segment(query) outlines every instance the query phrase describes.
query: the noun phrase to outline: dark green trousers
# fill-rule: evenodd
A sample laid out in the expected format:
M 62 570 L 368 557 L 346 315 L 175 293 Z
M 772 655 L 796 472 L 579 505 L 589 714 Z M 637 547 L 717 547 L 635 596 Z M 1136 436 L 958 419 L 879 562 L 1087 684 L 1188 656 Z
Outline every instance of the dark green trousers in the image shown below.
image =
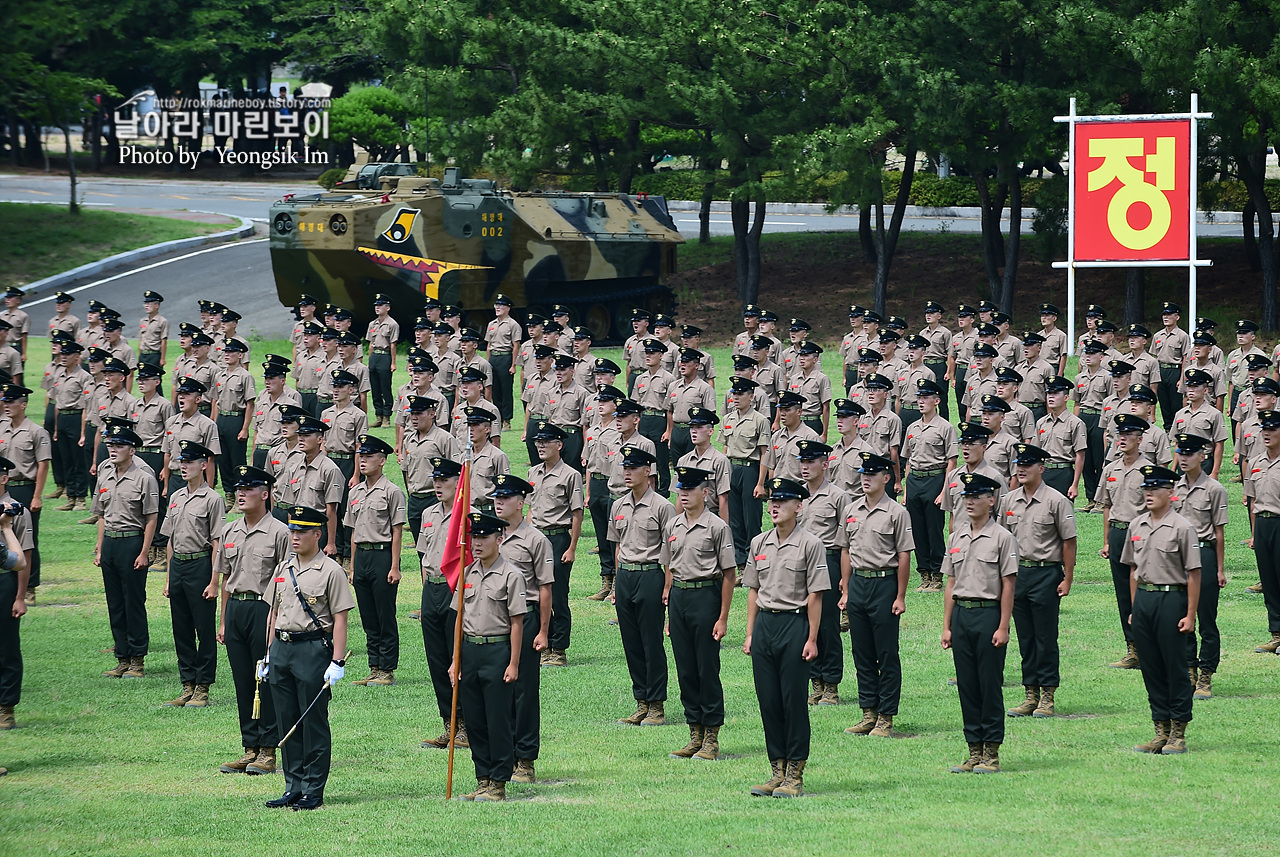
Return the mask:
M 1280 518 L 1270 518 L 1256 517 L 1254 523 L 1254 548 L 1267 616 L 1269 631 L 1273 633 L 1280 632 Z
M 83 449 L 79 445 L 81 434 L 81 414 L 77 412 L 58 414 L 56 424 L 57 440 L 54 444 L 63 465 L 63 484 L 68 498 L 85 499 L 88 489 L 88 467 Z M 85 440 L 91 450 L 92 438 Z
M 1129 620 L 1132 610 L 1132 602 L 1130 592 L 1131 567 L 1120 561 L 1124 546 L 1129 536 L 1128 528 L 1121 529 L 1111 525 L 1106 536 L 1109 550 L 1109 561 L 1122 632 L 1127 643 L 1134 640 Z
M 513 704 L 515 687 L 502 681 L 511 656 L 510 643 L 477 644 L 463 641 L 461 655 L 461 681 L 459 687 L 460 704 L 464 714 L 476 777 L 505 782 L 510 780 L 515 761 Z
M 814 431 L 818 435 L 819 439 L 825 442 L 825 436 L 821 418 L 819 417 L 806 417 L 802 419 L 802 423 Z
M 831 585 L 830 589 L 822 593 L 821 623 L 817 637 L 818 656 L 809 663 L 808 677 L 839 685 L 844 673 L 843 654 L 839 631 L 840 569 L 841 551 L 826 550 L 826 561 Z
M 847 397 L 851 389 L 857 382 L 859 378 L 858 369 L 854 366 L 845 365 L 843 371 L 844 390 Z
M 897 715 L 900 702 L 902 680 L 899 650 L 900 642 L 900 617 L 892 613 L 892 605 L 897 593 L 897 573 L 882 578 L 864 578 L 852 573 L 849 582 L 849 595 L 846 608 L 849 618 L 850 641 L 858 684 L 859 707 L 889 716 Z
M 808 621 L 805 613 L 771 613 L 761 610 L 757 617 L 752 636 L 751 653 L 754 684 L 760 707 L 768 759 L 797 761 L 808 760 L 811 733 L 807 700 L 807 672 L 803 658 L 803 650 L 808 634 Z
M 141 551 L 144 538 L 140 535 L 126 538 L 104 537 L 101 558 L 101 565 L 108 616 L 117 658 L 141 657 L 146 655 L 149 647 L 149 634 L 145 604 L 147 569 L 135 570 L 132 564 Z
M 599 552 L 600 572 L 602 576 L 612 576 L 615 572 L 615 557 L 613 547 L 607 538 L 607 528 L 612 501 L 608 488 L 608 477 L 593 474 L 588 487 L 588 507 L 595 535 L 597 548 Z
M 427 491 L 424 497 L 409 493 L 406 499 L 408 522 L 415 545 L 421 530 L 421 518 L 424 511 L 440 502 L 437 494 L 433 491 Z
M 582 460 L 584 445 L 584 441 L 581 427 L 571 427 L 561 426 L 566 435 L 563 442 L 562 457 L 564 462 L 581 474 L 586 471 Z
M 691 439 L 690 427 L 674 425 L 669 443 L 670 451 L 670 461 L 674 467 L 683 456 L 694 450 L 694 445 Z
M 266 601 L 229 599 L 224 613 L 226 653 L 235 689 L 240 729 L 243 747 L 277 747 L 280 738 L 270 683 L 258 684 L 256 680 L 256 664 L 266 656 L 268 648 L 266 642 L 267 622 L 270 606 Z M 260 696 L 260 718 L 255 720 L 252 716 L 255 688 Z
M 944 392 L 940 399 L 939 409 L 939 413 L 944 420 L 950 421 L 948 396 L 945 395 L 946 385 L 945 377 L 947 366 L 947 360 L 925 360 L 924 364 L 933 374 L 935 381 Z
M 729 498 L 729 523 L 734 542 L 735 562 L 738 567 L 745 566 L 751 540 L 760 533 L 764 505 L 762 500 L 755 498 L 753 493 L 759 479 L 760 462 L 754 462 L 749 465 L 732 464 Z
M 565 532 L 546 536 L 550 542 L 553 562 L 552 601 L 552 614 L 550 623 L 548 644 L 552 649 L 568 650 L 571 641 L 572 619 L 569 597 L 570 579 L 573 563 L 562 562 L 561 558 L 571 543 L 570 533 Z
M 966 391 L 966 385 L 965 381 L 967 372 L 967 367 L 957 363 L 953 385 L 955 394 L 960 422 L 962 423 L 968 421 L 968 407 L 961 402 Z
M 1063 565 L 1037 567 L 1019 566 L 1016 582 L 1012 615 L 1022 662 L 1022 685 L 1055 688 L 1060 687 L 1059 620 L 1061 600 L 1056 589 L 1064 579 Z
M 30 484 L 18 485 L 11 480 L 8 487 L 9 492 L 14 499 L 28 508 L 31 521 L 31 532 L 33 543 L 33 548 L 29 572 L 28 590 L 33 589 L 40 585 L 41 559 L 39 537 L 41 509 L 30 508 L 35 497 L 35 484 L 33 480 Z
M 665 611 L 662 601 L 664 578 L 660 571 L 628 571 L 619 569 L 615 581 L 615 593 L 617 618 L 626 661 L 632 684 L 633 697 L 639 701 L 663 701 L 667 700 L 668 668 L 663 640 Z
M 1167 432 L 1171 429 L 1176 413 L 1182 406 L 1182 397 L 1177 390 L 1181 375 L 1181 371 L 1179 367 L 1166 368 L 1162 366 L 1160 370 L 1160 384 L 1156 391 L 1165 430 Z
M 311 390 L 298 390 L 301 401 L 301 406 L 309 413 L 318 419 L 322 411 L 319 401 L 316 388 Z
M 289 642 L 275 640 L 270 647 L 270 670 L 268 679 L 275 705 L 278 733 L 282 736 L 297 723 L 310 705 L 315 702 L 299 728 L 281 748 L 282 767 L 287 791 L 323 797 L 330 770 L 332 751 L 332 736 L 328 716 L 331 689 L 320 694 L 325 684 L 323 677 L 333 657 L 331 643 L 324 640 Z
M 237 467 L 248 463 L 247 452 L 247 440 L 240 440 L 238 436 L 243 424 L 244 416 L 229 416 L 220 414 L 216 421 L 217 430 L 222 453 L 216 457 L 218 474 L 224 487 L 234 484 Z
M 210 556 L 189 560 L 172 559 L 168 577 L 170 606 L 173 636 L 181 681 L 209 685 L 215 682 L 217 655 L 217 600 L 206 600 L 202 595 L 212 576 L 212 561 Z
M 643 414 L 640 418 L 638 429 L 639 433 L 654 443 L 656 451 L 657 463 L 657 493 L 667 496 L 670 492 L 670 449 L 667 441 L 661 439 L 666 430 L 666 416 Z
M 391 550 L 372 550 L 357 546 L 353 560 L 353 587 L 362 626 L 366 635 L 368 658 L 371 669 L 395 670 L 398 666 L 399 652 L 399 641 L 396 611 L 397 584 L 388 583 L 387 577 L 392 565 Z
M 372 404 L 376 416 L 385 417 L 391 417 L 395 403 L 392 387 L 391 354 L 371 351 L 368 360 L 368 365 Z
M 918 409 L 904 406 L 899 413 L 900 419 L 902 423 L 902 431 L 900 437 L 900 446 L 905 446 L 905 442 L 909 426 L 921 419 L 921 413 Z
M 537 760 L 540 748 L 540 654 L 532 647 L 540 626 L 539 605 L 538 601 L 532 601 L 524 618 L 518 677 L 514 685 L 513 703 L 514 707 L 514 753 L 516 759 Z
M 345 519 L 350 489 L 350 481 L 355 472 L 354 456 L 339 458 L 334 458 L 330 456 L 343 476 L 342 496 L 337 510 L 338 524 L 336 530 L 338 554 L 343 557 L 350 557 L 352 552 L 351 535 L 351 528 L 343 526 L 341 522 Z
M 1200 546 L 1201 568 L 1201 583 L 1197 608 L 1197 631 L 1188 635 L 1188 655 L 1187 666 L 1217 673 L 1220 660 L 1221 646 L 1221 636 L 1217 621 L 1220 590 L 1217 579 L 1217 557 L 1215 545 Z M 1200 638 L 1197 647 L 1197 633 Z
M 1067 467 L 1046 468 L 1043 478 L 1043 482 L 1066 497 L 1073 484 L 1074 476 L 1074 465 Z
M 255 445 L 252 455 L 252 466 L 256 467 L 260 469 L 265 469 L 266 463 L 270 448 L 263 445 Z
M 489 352 L 488 359 L 493 373 L 493 399 L 503 421 L 508 422 L 512 420 L 514 412 L 513 389 L 515 378 L 510 371 L 512 365 L 513 357 L 512 352 L 500 353 Z
M 1105 465 L 1105 444 L 1104 433 L 1100 424 L 1100 415 L 1081 413 L 1079 418 L 1085 423 L 1087 444 L 1083 479 L 1087 498 L 1091 501 L 1095 499 L 1102 471 Z
M 1186 615 L 1188 594 L 1184 591 L 1154 592 L 1138 589 L 1133 606 L 1133 636 L 1148 697 L 1152 721 L 1170 720 L 1187 721 L 1192 720 L 1193 692 L 1188 678 L 1186 658 L 1187 646 L 1186 636 L 1178 630 L 1178 621 Z
M 1031 412 L 1036 421 L 1037 421 L 1047 415 L 1047 404 L 1040 402 L 1033 403 L 1023 403 Z
M 695 589 L 672 588 L 669 597 L 669 621 L 671 645 L 683 709 L 688 723 L 711 727 L 723 726 L 725 713 L 724 696 L 720 675 L 720 643 L 713 638 L 712 633 L 720 612 L 722 581 L 715 581 L 714 585 Z
M 66 473 L 62 447 L 58 442 L 51 442 L 51 475 L 56 485 L 61 488 L 65 488 Z M 52 440 L 56 427 L 55 409 L 51 395 L 47 402 L 43 425 Z
M 953 608 L 951 625 L 953 654 L 966 743 L 990 742 L 1003 743 L 1005 724 L 1005 709 L 1002 692 L 1003 672 L 1007 646 L 995 647 L 991 640 L 999 625 L 1001 612 L 998 603 L 982 608 L 968 608 L 957 605 Z
M 946 529 L 945 512 L 934 503 L 941 493 L 945 482 L 945 474 L 927 477 L 921 477 L 910 471 L 906 480 L 906 508 L 911 521 L 916 547 L 917 571 L 935 573 L 940 570 L 946 546 Z
M 18 587 L 17 573 L 12 571 L 0 572 L 0 604 L 5 608 L 0 610 L 0 706 L 15 706 L 20 702 L 21 687 L 23 675 L 23 661 L 20 643 L 20 618 L 14 618 L 10 609 L 17 597 Z
M 445 720 L 450 719 L 452 707 L 452 686 L 447 674 L 452 660 L 457 613 L 454 607 L 454 601 L 448 584 L 442 580 L 438 582 L 429 579 L 423 585 L 421 600 L 421 628 L 430 678 L 440 716 Z

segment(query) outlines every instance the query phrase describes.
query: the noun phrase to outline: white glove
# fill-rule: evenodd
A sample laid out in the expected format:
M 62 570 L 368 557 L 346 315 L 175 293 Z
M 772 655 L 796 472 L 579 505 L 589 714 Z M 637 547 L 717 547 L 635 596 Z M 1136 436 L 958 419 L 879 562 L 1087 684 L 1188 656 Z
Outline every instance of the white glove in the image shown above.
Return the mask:
M 335 663 L 331 662 L 324 674 L 324 680 L 332 687 L 342 680 L 345 674 L 345 667 L 339 665 Z
M 267 681 L 269 670 L 269 660 L 265 658 L 257 662 L 256 669 L 256 678 L 260 681 Z

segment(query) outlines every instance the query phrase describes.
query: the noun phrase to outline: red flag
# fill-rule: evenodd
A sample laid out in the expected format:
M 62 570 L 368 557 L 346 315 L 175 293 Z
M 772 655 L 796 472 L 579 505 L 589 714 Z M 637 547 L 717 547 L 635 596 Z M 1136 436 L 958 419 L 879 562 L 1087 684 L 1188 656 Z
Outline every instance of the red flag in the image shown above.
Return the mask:
M 470 459 L 464 459 L 463 465 L 454 499 L 453 512 L 450 519 L 441 565 L 441 571 L 445 576 L 451 591 L 455 592 L 462 572 L 473 560 L 470 541 L 470 527 L 468 515 L 470 508 Z

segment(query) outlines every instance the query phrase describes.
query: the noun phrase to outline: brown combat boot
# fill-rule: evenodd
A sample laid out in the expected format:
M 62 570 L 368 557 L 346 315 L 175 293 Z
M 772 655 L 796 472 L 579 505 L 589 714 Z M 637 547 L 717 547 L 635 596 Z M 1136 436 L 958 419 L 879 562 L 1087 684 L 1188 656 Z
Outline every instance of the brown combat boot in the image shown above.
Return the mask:
M 1164 755 L 1174 755 L 1186 753 L 1187 749 L 1185 738 L 1187 723 L 1188 722 L 1184 721 L 1172 720 L 1168 740 L 1159 752 Z
M 752 786 L 750 790 L 751 795 L 756 796 L 772 796 L 776 788 L 784 781 L 786 761 L 779 759 L 770 760 L 772 768 L 772 778 L 763 784 Z
M 144 667 L 144 657 L 133 657 L 129 659 L 129 668 L 124 672 L 123 677 L 132 678 L 141 678 L 145 676 Z
M 1011 708 L 1006 711 L 1007 716 L 1014 717 L 1020 717 L 1031 716 L 1038 706 L 1040 697 L 1040 688 L 1035 686 L 1024 686 L 1025 690 L 1025 697 L 1022 703 L 1015 707 Z
M 989 774 L 1000 773 L 999 753 L 1000 743 L 986 742 L 983 746 L 983 755 L 981 760 L 973 769 L 973 773 L 978 774 Z
M 258 754 L 254 761 L 246 766 L 246 773 L 250 775 L 266 775 L 275 773 L 277 769 L 276 758 L 276 747 L 264 747 L 259 749 Z
M 445 749 L 448 745 L 450 722 L 448 718 L 443 718 L 444 731 L 440 736 L 434 739 L 426 739 L 421 742 L 420 747 L 425 748 Z
M 689 723 L 690 736 L 689 741 L 685 746 L 670 753 L 669 756 L 673 758 L 690 758 L 703 747 L 704 729 L 701 725 Z
M 1126 642 L 1126 653 L 1121 659 L 1108 665 L 1112 668 L 1121 669 L 1138 669 L 1140 666 L 1139 659 L 1133 642 Z
M 131 658 L 117 658 L 118 662 L 116 667 L 111 669 L 106 670 L 101 674 L 106 677 L 120 678 L 129 670 L 131 663 Z
M 14 706 L 8 705 L 0 706 L 0 730 L 10 730 L 16 728 L 16 722 L 14 714 Z
M 1032 716 L 1036 718 L 1049 718 L 1054 716 L 1054 699 L 1056 688 L 1050 687 L 1043 687 L 1041 691 L 1040 701 L 1033 713 Z
M 476 801 L 480 795 L 488 790 L 490 782 L 489 778 L 477 778 L 477 787 L 475 791 L 460 796 L 460 800 L 465 801 Z
M 648 714 L 649 703 L 643 700 L 637 700 L 637 707 L 635 712 L 627 717 L 619 719 L 617 722 L 624 725 L 639 726 Z
M 803 771 L 806 764 L 805 760 L 798 761 L 787 761 L 783 782 L 774 789 L 772 796 L 776 798 L 795 798 L 803 795 Z
M 65 497 L 65 487 L 61 485 L 58 485 L 53 493 L 46 495 L 44 499 L 50 500 Z
M 602 575 L 601 589 L 596 593 L 588 596 L 588 600 L 599 602 L 606 600 L 611 593 L 613 588 L 614 575 Z
M 932 577 L 930 573 L 925 571 L 920 571 L 921 584 L 915 589 L 915 592 L 924 593 L 932 591 Z
M 840 700 L 838 690 L 838 684 L 828 682 L 824 682 L 823 692 L 816 705 L 826 706 L 833 705 L 840 705 Z
M 713 761 L 717 759 L 719 754 L 718 734 L 721 727 L 705 727 L 701 748 L 693 754 L 692 758 L 702 760 Z
M 882 714 L 878 716 L 877 721 L 874 727 L 868 734 L 872 737 L 891 737 L 893 720 L 892 715 L 886 715 Z
M 258 748 L 250 747 L 246 747 L 244 755 L 239 759 L 233 762 L 222 764 L 218 770 L 222 773 L 245 773 L 247 766 L 256 760 L 258 756 Z
M 380 671 L 378 669 L 370 667 L 371 671 L 369 675 L 362 679 L 352 681 L 351 684 L 356 685 L 368 685 L 371 681 L 377 677 Z
M 814 677 L 811 681 L 812 690 L 808 697 L 808 704 L 812 706 L 816 705 L 822 697 L 825 689 L 825 681 Z
M 950 771 L 954 773 L 971 773 L 982 760 L 984 751 L 984 745 L 980 742 L 968 742 L 969 754 L 968 758 L 960 764 L 951 767 Z
M 945 591 L 945 576 L 939 571 L 931 573 L 933 584 L 931 592 L 941 593 Z
M 90 513 L 84 518 L 79 520 L 78 523 L 84 525 L 92 525 L 98 523 L 98 514 Z M 86 509 L 78 509 L 81 510 L 88 510 Z
M 660 701 L 650 701 L 646 713 L 640 724 L 642 726 L 661 726 L 666 725 L 664 706 L 664 702 Z
M 861 735 L 867 735 L 874 729 L 878 720 L 878 713 L 871 709 L 863 709 L 863 718 L 859 723 L 844 730 L 846 734 Z
M 1138 745 L 1133 748 L 1135 752 L 1148 753 L 1161 753 L 1163 748 L 1169 740 L 1170 721 L 1153 721 L 1155 729 L 1154 737 L 1149 741 L 1143 744 Z
M 1213 670 L 1201 670 L 1193 697 L 1194 699 L 1205 700 L 1212 698 L 1212 683 Z
M 1275 654 L 1280 647 L 1280 632 L 1272 632 L 1271 637 L 1269 641 L 1255 648 L 1255 653 L 1270 653 Z
M 536 782 L 536 775 L 533 761 L 526 759 L 517 759 L 510 782 L 529 784 Z
M 840 611 L 839 633 L 848 633 L 850 628 L 848 614 L 846 611 Z
M 506 782 L 498 780 L 488 780 L 487 788 L 473 798 L 477 802 L 500 802 L 506 800 Z
M 182 682 L 182 693 L 177 697 L 164 703 L 164 707 L 183 707 L 192 699 L 195 689 L 195 685 L 190 682 Z
M 1245 588 L 1245 592 L 1256 593 L 1260 593 L 1264 590 L 1260 581 Z
M 461 718 L 459 718 L 456 733 L 454 739 L 454 744 L 456 748 L 470 749 L 470 745 L 465 723 Z
M 390 686 L 395 684 L 394 673 L 393 671 L 379 669 L 374 671 L 375 675 L 366 682 L 367 686 Z
M 77 507 L 77 501 L 75 498 L 67 497 L 66 501 L 62 506 L 56 507 L 56 511 L 74 511 Z
M 206 707 L 210 704 L 209 691 L 209 685 L 205 684 L 196 684 L 191 699 L 185 703 L 185 707 L 190 707 L 201 708 Z
M 555 649 L 553 652 L 553 659 L 552 666 L 561 667 L 567 666 L 567 651 L 563 649 Z
M 1198 686 L 1198 669 L 1195 667 L 1188 667 L 1188 674 L 1190 682 L 1190 686 L 1194 695 L 1194 692 Z

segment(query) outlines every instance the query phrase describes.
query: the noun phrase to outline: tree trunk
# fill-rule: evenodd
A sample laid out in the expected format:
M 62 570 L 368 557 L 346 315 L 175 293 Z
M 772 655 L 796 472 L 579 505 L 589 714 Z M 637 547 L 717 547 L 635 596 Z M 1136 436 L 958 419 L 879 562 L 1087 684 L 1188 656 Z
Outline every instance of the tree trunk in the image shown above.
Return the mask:
M 604 193 L 608 191 L 608 177 L 604 154 L 598 134 L 593 126 L 588 136 L 588 147 L 592 157 L 595 179 L 595 190 L 599 193 Z
M 623 194 L 630 194 L 632 190 L 632 185 L 637 149 L 639 145 L 640 123 L 638 119 L 631 119 L 627 123 L 624 146 L 619 158 L 619 192 Z
M 40 127 L 28 121 L 22 121 L 22 129 L 25 142 L 24 155 L 24 161 L 28 164 L 33 164 L 45 157 L 44 147 L 41 142 Z M 17 137 L 15 136 L 13 145 L 17 145 Z
M 1143 323 L 1144 319 L 1145 291 L 1145 268 L 1127 268 L 1125 280 L 1125 300 L 1122 327 L 1135 323 Z
M 1242 226 L 1244 249 L 1251 271 L 1256 272 L 1261 271 L 1261 264 L 1255 231 L 1256 219 L 1256 211 L 1251 201 L 1245 203 L 1242 213 Z
M 889 226 L 886 231 L 884 220 L 883 193 L 881 189 L 876 205 L 876 226 L 874 247 L 875 253 L 876 271 L 873 286 L 873 309 L 883 317 L 886 313 L 887 290 L 890 267 L 894 256 L 913 181 L 916 158 L 915 147 L 909 147 L 903 151 L 905 161 Z
M 876 243 L 873 236 L 872 221 L 872 215 L 875 208 L 875 202 L 868 204 L 862 204 L 859 208 L 859 239 L 862 251 L 864 262 L 869 263 L 875 263 L 877 259 Z
M 1264 188 L 1265 158 L 1265 146 L 1258 144 L 1237 156 L 1240 177 L 1245 185 L 1258 218 L 1258 247 L 1262 278 L 1262 286 L 1260 302 L 1260 322 L 1263 330 L 1272 331 L 1280 327 L 1280 305 L 1277 294 L 1277 262 L 1275 251 L 1273 212 Z
M 709 243 L 711 237 L 709 229 L 715 182 L 713 178 L 704 183 L 699 212 L 699 244 Z
M 748 264 L 747 291 L 747 296 L 742 304 L 757 303 L 760 283 L 760 273 L 761 264 L 760 241 L 764 225 L 766 208 L 766 199 L 763 187 L 759 187 L 756 195 L 754 217 L 748 234 L 747 247 Z
M 76 187 L 77 179 L 76 166 L 72 149 L 69 120 L 65 116 L 60 126 L 64 136 L 65 148 L 68 164 L 70 183 L 70 189 L 69 210 L 71 214 L 79 214 L 80 210 L 76 195 Z
M 1007 185 L 1009 190 L 1010 232 L 1005 242 L 1004 267 L 1002 282 L 1002 294 L 997 302 L 1001 311 L 1012 315 L 1013 299 L 1016 287 L 1020 248 L 1022 213 L 1022 197 L 1021 178 L 1016 163 L 1008 166 Z M 1000 235 L 998 211 L 995 221 L 997 235 Z
M 992 300 L 998 303 L 1000 297 L 1001 283 L 999 268 L 1000 256 L 995 252 L 991 232 L 999 232 L 999 210 L 992 214 L 993 203 L 987 178 L 984 171 L 974 169 L 973 176 L 980 205 L 983 257 L 984 267 Z
M 92 116 L 88 126 L 91 137 L 91 151 L 92 155 L 91 164 L 94 172 L 99 172 L 102 167 L 102 120 L 103 112 L 101 104 L 101 96 L 96 96 L 92 99 L 93 109 Z

